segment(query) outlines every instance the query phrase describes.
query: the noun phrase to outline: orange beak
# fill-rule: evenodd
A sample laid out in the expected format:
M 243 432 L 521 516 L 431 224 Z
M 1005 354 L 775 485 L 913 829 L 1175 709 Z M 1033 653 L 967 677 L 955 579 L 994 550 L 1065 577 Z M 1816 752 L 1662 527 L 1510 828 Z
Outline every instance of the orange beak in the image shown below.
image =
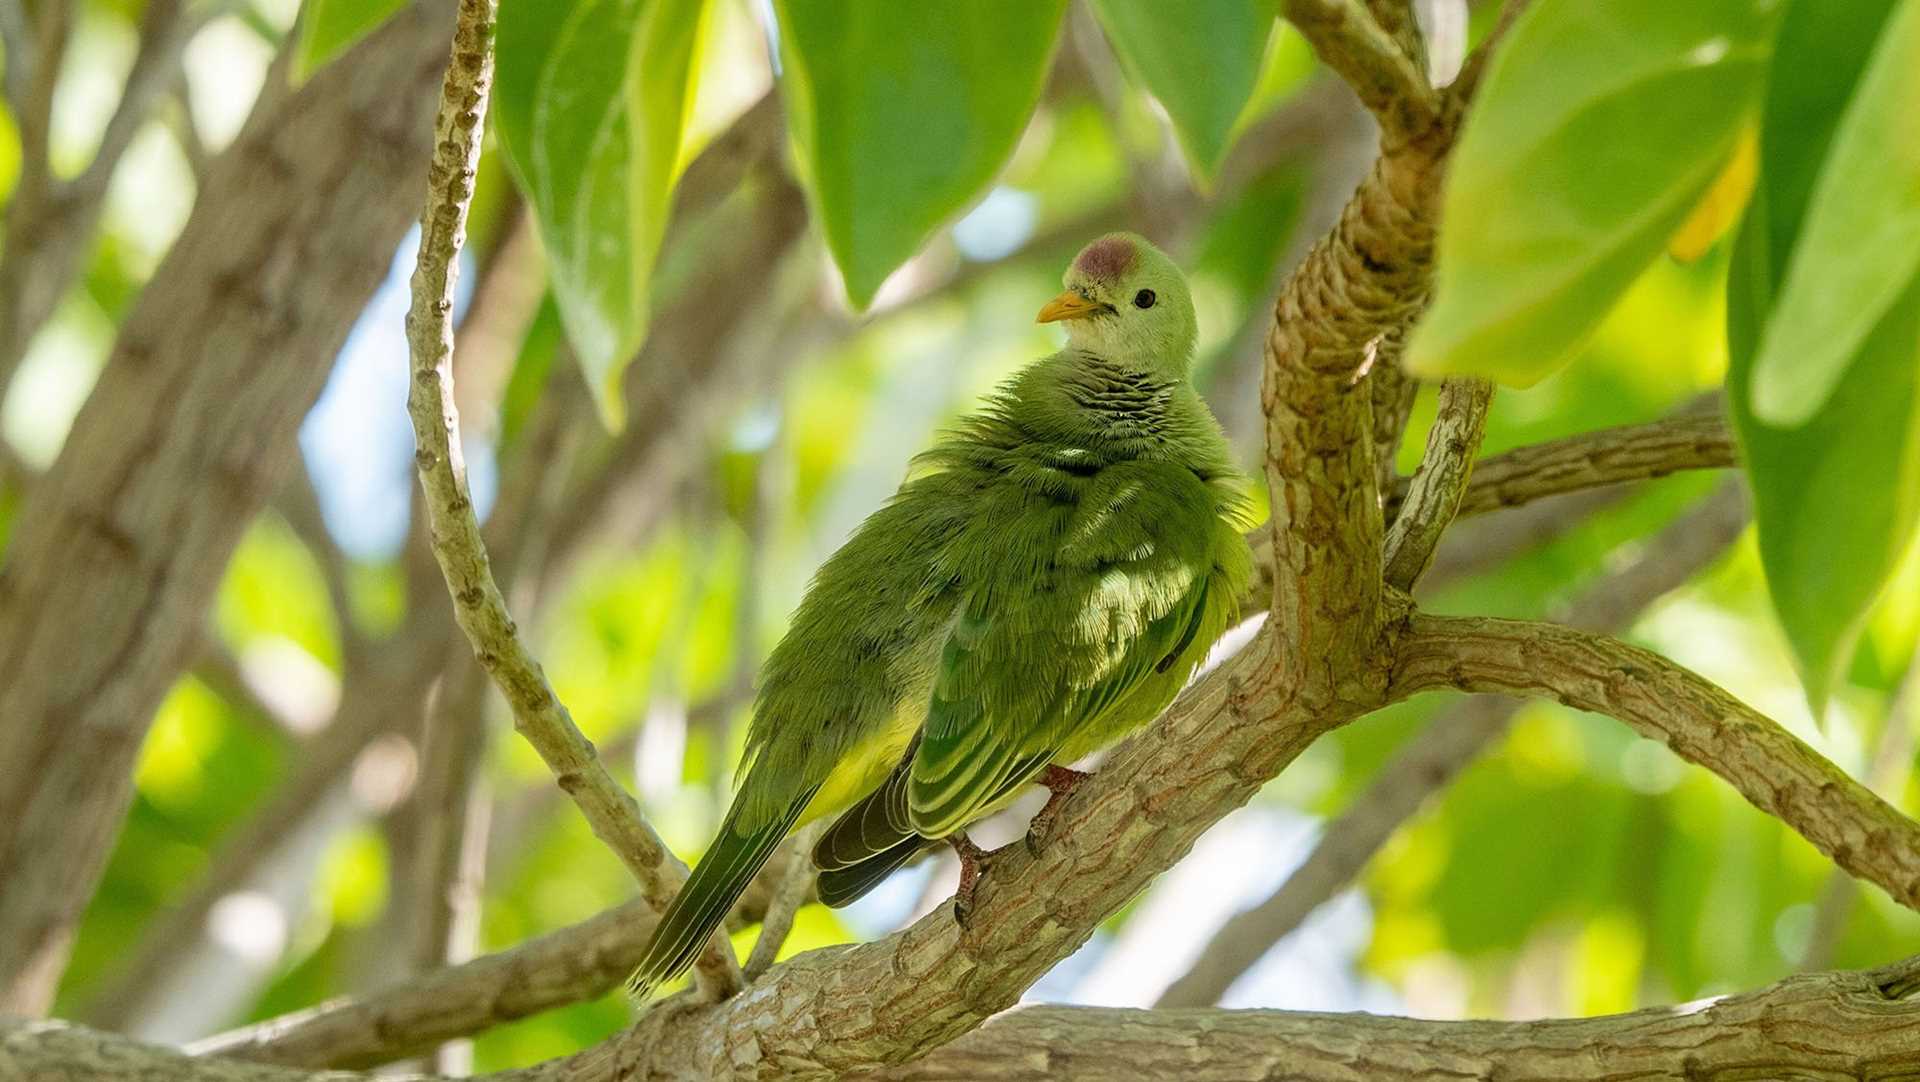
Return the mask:
M 1111 311 L 1111 306 L 1085 298 L 1073 291 L 1065 291 L 1050 301 L 1039 311 L 1036 322 L 1047 323 L 1082 318 Z

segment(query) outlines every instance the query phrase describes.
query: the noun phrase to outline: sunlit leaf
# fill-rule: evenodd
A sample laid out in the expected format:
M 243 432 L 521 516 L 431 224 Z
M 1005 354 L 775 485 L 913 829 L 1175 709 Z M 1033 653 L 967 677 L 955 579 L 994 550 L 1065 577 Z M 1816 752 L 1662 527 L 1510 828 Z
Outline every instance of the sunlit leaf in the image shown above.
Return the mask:
M 964 6 L 912 3 L 828 3 L 776 0 L 783 59 L 782 91 L 802 171 L 830 252 L 844 275 L 849 297 L 860 308 L 869 303 L 888 274 L 910 257 L 935 229 L 981 193 L 1011 154 L 1038 100 L 1066 0 L 981 0 Z
M 644 338 L 649 310 L 649 279 L 661 239 L 688 117 L 704 0 L 570 0 L 566 4 L 504 4 L 499 18 L 495 124 L 513 169 L 535 212 L 564 326 L 604 417 L 615 428 L 621 423 L 620 373 Z
M 1677 5 L 1666 0 L 1542 0 L 1523 15 L 1495 60 L 1451 159 L 1439 245 L 1435 303 L 1412 340 L 1408 363 L 1423 375 L 1474 371 L 1524 386 L 1563 364 L 1587 338 L 1643 268 L 1661 251 L 1720 172 L 1755 104 L 1769 50 L 1774 5 L 1763 0 L 1705 0 Z
M 1259 0 L 1096 0 L 1092 5 L 1114 49 L 1132 77 L 1163 105 L 1185 154 L 1203 177 L 1212 175 L 1226 154 L 1233 132 L 1258 79 L 1275 16 L 1272 3 Z
M 1758 143 L 1757 128 L 1744 128 L 1720 174 L 1703 195 L 1668 245 L 1669 255 L 1682 262 L 1691 262 L 1699 259 L 1738 222 L 1752 191 L 1758 172 Z
M 1799 424 L 1815 414 L 1920 268 L 1920 128 L 1920 0 L 1903 0 L 1885 23 L 1871 59 L 1833 133 L 1831 146 L 1819 171 L 1800 236 L 1787 260 L 1777 299 L 1762 333 L 1754 366 L 1753 407 L 1759 417 L 1780 425 Z M 1783 52 L 1783 64 L 1797 61 Z M 1821 5 L 1824 18 L 1833 5 Z
M 1777 320 L 1776 287 L 1791 271 L 1795 238 L 1814 220 L 1812 206 L 1825 192 L 1818 165 L 1844 138 L 1838 107 L 1856 83 L 1865 87 L 1873 42 L 1892 2 L 1848 4 L 1845 19 L 1819 0 L 1799 0 L 1782 25 L 1780 74 L 1770 86 L 1763 118 L 1761 182 L 1736 243 L 1728 288 L 1729 400 L 1753 484 L 1761 552 L 1776 610 L 1800 664 L 1810 699 L 1820 704 L 1851 654 L 1861 621 L 1911 538 L 1920 501 L 1920 275 L 1910 277 L 1903 292 L 1844 358 L 1836 382 L 1804 424 L 1777 426 L 1756 416 L 1753 406 L 1759 336 L 1770 312 Z
M 304 78 L 339 56 L 405 6 L 407 0 L 310 0 L 305 9 L 296 61 L 295 77 Z

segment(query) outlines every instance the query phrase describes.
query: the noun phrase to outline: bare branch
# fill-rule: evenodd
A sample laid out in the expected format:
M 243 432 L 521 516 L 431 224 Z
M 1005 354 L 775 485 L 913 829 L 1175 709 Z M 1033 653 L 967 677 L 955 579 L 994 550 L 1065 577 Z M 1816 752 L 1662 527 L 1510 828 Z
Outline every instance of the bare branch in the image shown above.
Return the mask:
M 791 862 L 783 875 L 778 878 L 767 905 L 761 931 L 744 966 L 747 980 L 756 979 L 772 967 L 791 930 L 797 910 L 806 903 L 815 884 L 812 863 L 804 858 Z M 814 843 L 827 824 L 820 821 L 801 829 L 791 842 L 798 854 L 811 854 Z
M 123 87 L 121 96 L 109 118 L 93 158 L 72 183 L 71 197 L 78 202 L 99 202 L 103 197 L 124 153 L 139 130 L 179 76 L 181 57 L 188 43 L 208 22 L 222 14 L 229 0 L 209 3 L 194 13 L 187 10 L 187 0 L 150 0 L 143 13 L 139 46 Z
M 1491 381 L 1470 377 L 1451 377 L 1442 382 L 1437 417 L 1429 431 L 1424 457 L 1386 537 L 1385 582 L 1409 593 L 1431 564 L 1443 534 L 1452 523 L 1463 499 L 1484 431 L 1494 391 Z
M 1226 921 L 1190 968 L 1161 995 L 1155 1007 L 1195 1007 L 1213 1005 L 1235 980 L 1322 904 L 1347 885 L 1401 825 L 1503 733 L 1521 704 L 1503 697 L 1479 696 L 1465 700 L 1438 717 L 1401 749 L 1339 818 L 1330 824 L 1310 854 L 1268 899 Z M 1736 482 L 1726 485 L 1645 544 L 1630 543 L 1636 558 L 1600 578 L 1567 608 L 1565 623 L 1597 632 L 1617 632 L 1659 597 L 1684 583 L 1722 554 L 1742 532 L 1748 519 L 1744 489 Z
M 403 980 L 365 997 L 340 999 L 211 1037 L 190 1046 L 189 1053 L 305 1067 L 370 1067 L 417 1054 L 442 1042 L 472 1035 L 540 1012 L 598 997 L 619 985 L 637 964 L 657 921 L 657 911 L 643 900 L 637 900 L 500 952 Z M 796 866 L 806 866 L 806 854 L 790 843 L 782 846 L 735 905 L 725 928 L 733 933 L 763 920 L 777 884 Z
M 1438 98 L 1424 75 L 1424 66 L 1405 51 L 1360 0 L 1285 0 L 1282 9 L 1285 17 L 1299 29 L 1321 60 L 1340 75 L 1379 121 L 1389 146 L 1426 134 L 1441 119 Z M 1398 5 L 1375 3 L 1375 9 Z
M 1424 69 L 1425 61 L 1425 45 L 1415 13 L 1413 0 L 1366 0 L 1366 7 L 1384 32 L 1391 38 L 1402 54 Z
M 1760 991 L 1699 1003 L 1595 1018 L 1528 1021 L 1425 1021 L 1369 1015 L 1308 1012 L 1034 1007 L 1011 1011 L 919 1062 L 877 1076 L 893 1082 L 1100 1082 L 1120 1078 L 1286 1079 L 1290 1082 L 1349 1082 L 1358 1078 L 1450 1082 L 1525 1079 L 1541 1082 L 1631 1082 L 1654 1079 L 1898 1078 L 1920 1055 L 1920 1037 L 1909 1017 L 1920 1017 L 1920 1000 L 1897 995 L 1920 971 L 1920 961 L 1910 959 L 1875 972 L 1848 972 L 1793 977 Z
M 1920 827 L 1783 728 L 1702 677 L 1647 649 L 1549 623 L 1416 615 L 1403 639 L 1395 671 L 1396 690 L 1407 692 L 1437 688 L 1552 698 L 1566 705 L 1616 717 L 1649 738 L 1665 742 L 1676 754 L 1721 776 L 1761 811 L 1780 819 L 1848 872 L 1880 886 L 1905 907 L 1920 908 Z
M 1722 468 L 1737 465 L 1737 446 L 1723 418 L 1716 412 L 1692 407 L 1660 421 L 1604 429 L 1513 450 L 1476 462 L 1457 514 L 1462 518 L 1500 508 L 1516 506 L 1553 495 L 1626 482 L 1661 477 L 1684 470 Z M 1387 498 L 1388 515 L 1396 514 L 1407 492 L 1399 489 Z
M 481 146 L 480 134 L 493 73 L 492 40 L 495 0 L 461 0 L 453 52 L 442 96 L 407 329 L 413 376 L 409 407 L 418 446 L 416 457 L 435 554 L 453 598 L 456 618 L 481 662 L 511 706 L 517 730 L 532 743 L 599 836 L 628 866 L 649 902 L 663 909 L 683 880 L 684 868 L 641 817 L 633 799 L 608 774 L 523 643 L 494 577 L 467 489 L 452 375 L 454 282 Z M 722 998 L 741 987 L 739 973 L 726 941 L 715 935 L 696 964 L 696 976 L 707 993 Z
M 1909 994 L 1920 979 L 1920 959 L 1910 958 L 1877 971 L 1797 975 L 1758 991 L 1692 1004 L 1593 1018 L 1526 1021 L 1432 1021 L 1370 1015 L 1279 1011 L 1175 1010 L 1040 1006 L 1011 1011 L 913 1065 L 858 1077 L 913 1082 L 1103 1082 L 1118 1078 L 1288 1079 L 1303 1082 L 1348 1082 L 1359 1077 L 1444 1081 L 1526 1078 L 1549 1082 L 1811 1077 L 1896 1078 L 1920 1059 L 1920 999 Z M 206 1059 L 63 1023 L 0 1019 L 0 1078 L 54 1082 L 349 1082 L 362 1076 Z M 610 1082 L 665 1077 L 646 1059 L 621 1059 L 618 1038 L 576 1057 L 486 1077 L 489 1082 Z M 782 1064 L 785 1077 L 820 1077 L 813 1064 Z
M 1505 0 L 1494 27 L 1464 60 L 1459 73 L 1446 89 L 1447 96 L 1454 101 L 1467 102 L 1474 96 L 1492 58 L 1503 45 L 1514 24 L 1530 4 L 1532 0 Z
M 429 0 L 406 9 L 355 47 L 351 63 L 321 72 L 273 108 L 258 109 L 233 150 L 215 162 L 197 207 L 121 326 L 112 351 L 53 465 L 14 518 L 0 588 L 0 761 L 38 765 L 0 775 L 0 999 L 9 1009 L 43 1010 L 66 959 L 70 938 L 132 799 L 132 765 L 155 709 L 191 655 L 180 628 L 203 612 L 241 535 L 294 460 L 294 430 L 319 390 L 351 322 L 387 272 L 406 223 L 428 149 L 434 52 L 444 56 L 444 37 L 426 32 L 450 4 Z

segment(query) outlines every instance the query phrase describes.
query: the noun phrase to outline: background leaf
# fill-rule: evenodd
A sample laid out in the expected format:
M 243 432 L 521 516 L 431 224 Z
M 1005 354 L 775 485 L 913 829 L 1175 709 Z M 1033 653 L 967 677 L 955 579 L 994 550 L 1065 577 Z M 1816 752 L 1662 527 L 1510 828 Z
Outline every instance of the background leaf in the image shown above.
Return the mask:
M 1916 138 L 1915 117 L 1920 115 L 1920 0 L 1905 0 L 1886 21 L 1873 55 L 1833 133 L 1831 147 L 1818 175 L 1801 234 L 1786 263 L 1779 295 L 1762 335 L 1755 367 L 1752 406 L 1760 417 L 1778 424 L 1798 424 L 1812 417 L 1920 266 L 1920 138 Z
M 1847 4 L 1844 16 L 1819 0 L 1801 0 L 1790 7 L 1781 27 L 1778 64 L 1767 93 L 1761 138 L 1762 175 L 1736 246 L 1728 289 L 1729 399 L 1754 488 L 1761 554 L 1776 609 L 1802 670 L 1810 699 L 1820 705 L 1850 654 L 1862 620 L 1911 538 L 1920 501 L 1920 274 L 1910 278 L 1901 297 L 1886 308 L 1861 341 L 1838 360 L 1837 382 L 1803 424 L 1780 427 L 1759 418 L 1752 409 L 1761 326 L 1774 313 L 1776 285 L 1787 275 L 1802 224 L 1811 222 L 1810 204 L 1826 191 L 1819 164 L 1840 146 L 1840 107 L 1856 84 L 1865 87 L 1874 41 L 1895 5 L 1889 0 Z
M 1523 16 L 1493 63 L 1454 156 L 1444 203 L 1434 304 L 1413 338 L 1408 363 L 1423 375 L 1475 371 L 1517 384 L 1531 384 L 1567 360 L 1677 230 L 1725 164 L 1760 88 L 1772 24 L 1771 5 L 1760 0 L 1708 0 L 1684 4 L 1639 0 L 1594 4 L 1579 0 L 1543 0 Z
M 898 3 L 812 3 L 776 0 L 784 67 L 781 83 L 792 135 L 825 238 L 856 307 L 866 307 L 888 274 L 910 257 L 937 227 L 979 194 L 1010 156 L 1037 103 L 1066 0 L 978 0 L 961 17 L 945 5 Z
M 341 54 L 405 6 L 407 0 L 310 0 L 301 29 L 295 72 L 297 78 L 303 79 Z
M 1258 78 L 1275 18 L 1272 4 L 1254 0 L 1094 0 L 1092 5 L 1113 47 L 1135 81 L 1152 93 L 1165 109 L 1184 152 L 1200 176 L 1211 177 L 1223 159 Z
M 547 255 L 562 321 L 605 421 L 616 429 L 623 423 L 620 374 L 644 338 L 649 310 L 649 281 L 660 243 L 687 122 L 703 0 L 575 0 L 561 5 L 505 5 L 499 19 L 495 125 L 514 171 L 532 206 Z

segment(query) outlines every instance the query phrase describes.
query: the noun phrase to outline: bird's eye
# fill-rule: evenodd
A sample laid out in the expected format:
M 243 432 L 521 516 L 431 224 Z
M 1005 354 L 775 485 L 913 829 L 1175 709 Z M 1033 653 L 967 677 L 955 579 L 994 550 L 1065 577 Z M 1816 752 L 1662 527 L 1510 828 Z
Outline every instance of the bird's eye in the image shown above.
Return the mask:
M 1155 292 L 1149 289 L 1142 289 L 1133 297 L 1133 302 L 1136 307 L 1142 309 L 1150 309 L 1155 303 L 1157 298 Z

